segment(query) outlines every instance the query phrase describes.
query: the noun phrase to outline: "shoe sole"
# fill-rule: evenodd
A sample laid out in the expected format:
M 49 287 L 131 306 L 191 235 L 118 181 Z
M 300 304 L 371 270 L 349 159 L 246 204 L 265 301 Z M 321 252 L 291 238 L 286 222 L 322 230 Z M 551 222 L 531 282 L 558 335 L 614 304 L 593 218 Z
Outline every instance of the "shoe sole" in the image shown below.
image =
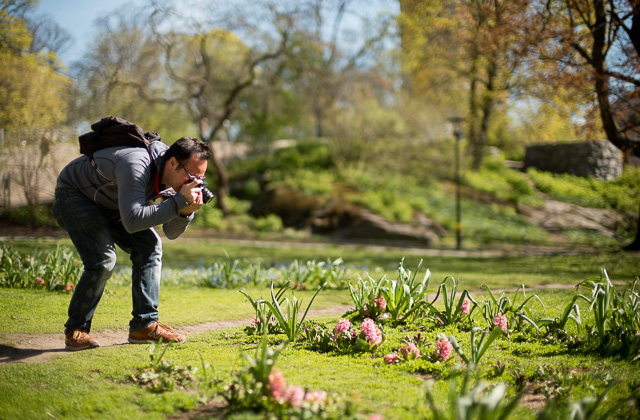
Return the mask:
M 72 351 L 77 351 L 100 347 L 100 345 L 96 343 L 95 344 L 91 344 L 83 347 L 74 347 L 67 345 L 65 345 L 65 350 Z

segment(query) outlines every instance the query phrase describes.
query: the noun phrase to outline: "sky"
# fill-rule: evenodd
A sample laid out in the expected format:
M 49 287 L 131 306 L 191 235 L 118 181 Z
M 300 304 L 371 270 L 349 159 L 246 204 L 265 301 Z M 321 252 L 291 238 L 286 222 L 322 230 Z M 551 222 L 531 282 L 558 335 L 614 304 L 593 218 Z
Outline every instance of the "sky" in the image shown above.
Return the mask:
M 132 4 L 132 0 L 41 0 L 34 13 L 35 16 L 42 15 L 47 15 L 50 17 L 70 34 L 73 38 L 73 42 L 67 50 L 61 54 L 59 58 L 67 65 L 81 57 L 85 50 L 86 44 L 93 36 L 94 32 L 93 24 L 95 19 L 126 5 Z
M 79 60 L 86 50 L 88 43 L 95 35 L 94 23 L 97 18 L 102 17 L 121 8 L 132 9 L 134 4 L 139 3 L 134 0 L 40 0 L 35 11 L 30 15 L 35 16 L 48 15 L 72 36 L 72 44 L 58 56 L 68 66 L 74 61 Z M 369 1 L 369 8 L 375 11 L 388 7 L 397 8 L 397 2 L 388 0 Z M 179 4 L 182 0 L 176 0 Z

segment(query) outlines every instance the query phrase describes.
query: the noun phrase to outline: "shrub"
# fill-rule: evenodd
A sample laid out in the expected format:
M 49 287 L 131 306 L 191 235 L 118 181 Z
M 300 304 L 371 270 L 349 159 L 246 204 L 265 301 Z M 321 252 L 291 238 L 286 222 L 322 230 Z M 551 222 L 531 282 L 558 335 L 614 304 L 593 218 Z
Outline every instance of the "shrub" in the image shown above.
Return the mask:
M 3 244 L 0 247 L 0 286 L 27 288 L 43 288 L 52 291 L 56 290 L 70 292 L 74 289 L 81 276 L 83 269 L 82 263 L 71 250 L 65 247 L 57 246 L 56 251 L 23 256 L 11 247 Z
M 593 178 L 587 178 L 566 174 L 553 174 L 532 169 L 528 169 L 527 173 L 534 183 L 536 188 L 556 199 L 587 207 L 606 208 L 628 211 L 637 212 L 637 203 L 640 196 L 640 168 L 625 168 L 622 176 L 614 180 L 608 181 L 603 181 Z
M 514 203 L 521 203 L 536 207 L 540 207 L 544 204 L 543 200 L 538 196 L 536 191 L 527 176 L 519 171 L 506 167 L 501 156 L 486 158 L 480 171 L 474 172 L 468 171 L 463 176 L 462 183 L 474 189 L 493 195 L 499 199 Z

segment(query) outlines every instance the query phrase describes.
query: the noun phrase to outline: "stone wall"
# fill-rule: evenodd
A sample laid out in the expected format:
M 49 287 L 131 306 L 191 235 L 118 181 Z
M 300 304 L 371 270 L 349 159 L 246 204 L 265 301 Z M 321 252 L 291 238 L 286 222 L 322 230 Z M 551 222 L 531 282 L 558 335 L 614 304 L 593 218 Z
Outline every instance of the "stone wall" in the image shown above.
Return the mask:
M 543 144 L 534 145 L 526 147 L 524 169 L 531 167 L 555 173 L 565 173 L 585 177 L 593 177 L 604 180 L 616 179 L 622 172 L 622 154 L 615 146 L 608 141 L 588 141 L 590 142 Z

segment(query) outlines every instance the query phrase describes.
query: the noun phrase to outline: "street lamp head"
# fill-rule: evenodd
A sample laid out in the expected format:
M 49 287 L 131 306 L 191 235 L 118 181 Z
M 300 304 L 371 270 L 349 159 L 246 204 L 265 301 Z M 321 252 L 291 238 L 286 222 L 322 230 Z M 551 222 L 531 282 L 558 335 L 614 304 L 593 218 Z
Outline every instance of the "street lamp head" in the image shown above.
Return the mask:
M 457 140 L 461 140 L 463 135 L 463 126 L 465 119 L 462 117 L 457 116 L 453 116 L 448 119 L 448 120 L 451 125 L 453 129 L 453 133 Z

